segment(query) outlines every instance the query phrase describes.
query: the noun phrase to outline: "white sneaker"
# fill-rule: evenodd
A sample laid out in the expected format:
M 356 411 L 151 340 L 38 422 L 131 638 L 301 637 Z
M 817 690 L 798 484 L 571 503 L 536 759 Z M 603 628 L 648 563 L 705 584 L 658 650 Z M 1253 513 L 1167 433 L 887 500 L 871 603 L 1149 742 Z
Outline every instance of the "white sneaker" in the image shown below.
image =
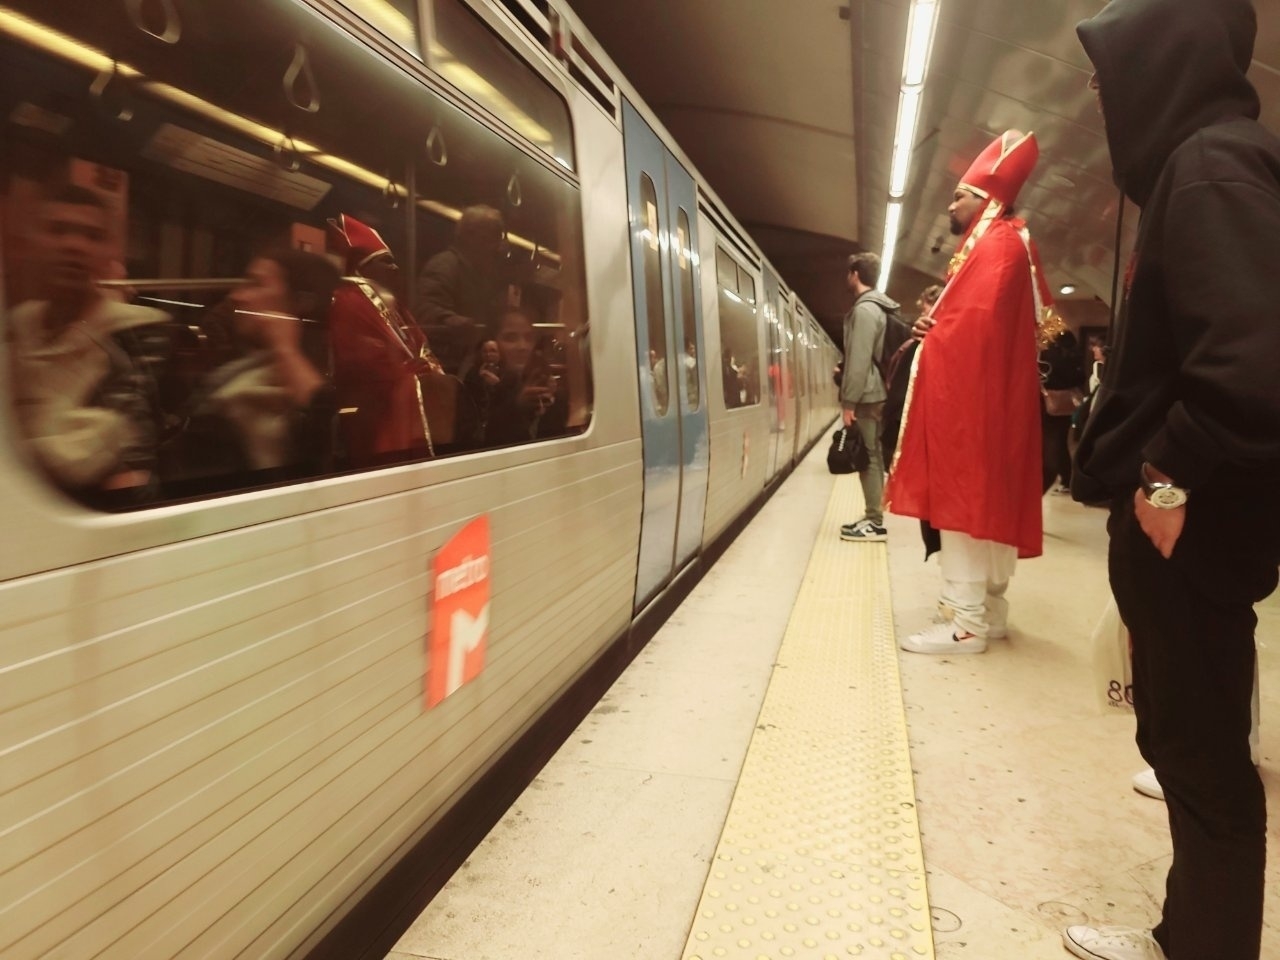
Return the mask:
M 986 651 L 986 639 L 962 632 L 958 634 L 953 624 L 946 622 L 933 625 L 900 641 L 899 647 L 905 651 L 926 654 L 979 654 Z
M 1148 768 L 1132 776 L 1132 784 L 1135 791 L 1145 796 L 1162 801 L 1165 801 L 1165 794 L 1152 768 Z
M 1148 932 L 1126 927 L 1093 927 L 1077 925 L 1068 927 L 1063 931 L 1063 942 L 1066 949 L 1075 956 L 1087 960 L 1167 960 L 1165 953 Z

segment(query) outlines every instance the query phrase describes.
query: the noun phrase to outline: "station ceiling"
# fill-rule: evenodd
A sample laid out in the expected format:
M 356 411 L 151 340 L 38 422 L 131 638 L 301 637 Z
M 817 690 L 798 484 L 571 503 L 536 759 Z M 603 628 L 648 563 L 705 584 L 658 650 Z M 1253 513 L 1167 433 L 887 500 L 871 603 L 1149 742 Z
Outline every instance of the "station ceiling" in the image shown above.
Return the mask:
M 909 4 L 906 0 L 703 0 L 679 3 L 663 0 L 571 0 L 574 9 L 789 283 L 835 337 L 851 298 L 844 285 L 844 258 L 856 249 L 881 250 Z M 1041 147 L 1041 161 L 1018 202 L 1039 244 L 1052 285 L 1075 284 L 1074 301 L 1110 301 L 1118 191 L 1112 184 L 1104 130 L 1086 82 L 1092 70 L 1076 38 L 1074 25 L 1100 10 L 1104 0 L 941 0 L 938 28 L 917 136 L 891 293 L 909 304 L 920 288 L 941 275 L 954 248 L 945 213 L 958 178 L 990 139 L 1007 129 L 1033 130 Z M 1252 78 L 1263 98 L 1263 122 L 1280 132 L 1280 3 L 1258 1 L 1259 33 Z

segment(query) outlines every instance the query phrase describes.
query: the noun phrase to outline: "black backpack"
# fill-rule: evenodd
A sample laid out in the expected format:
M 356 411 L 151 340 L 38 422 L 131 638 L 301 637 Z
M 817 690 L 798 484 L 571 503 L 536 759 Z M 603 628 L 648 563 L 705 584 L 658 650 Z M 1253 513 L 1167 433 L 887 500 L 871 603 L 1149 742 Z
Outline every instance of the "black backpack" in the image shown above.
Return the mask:
M 886 321 L 881 354 L 876 362 L 886 389 L 889 389 L 896 374 L 904 348 L 912 339 L 911 326 L 901 318 L 897 310 L 890 311 L 885 310 Z

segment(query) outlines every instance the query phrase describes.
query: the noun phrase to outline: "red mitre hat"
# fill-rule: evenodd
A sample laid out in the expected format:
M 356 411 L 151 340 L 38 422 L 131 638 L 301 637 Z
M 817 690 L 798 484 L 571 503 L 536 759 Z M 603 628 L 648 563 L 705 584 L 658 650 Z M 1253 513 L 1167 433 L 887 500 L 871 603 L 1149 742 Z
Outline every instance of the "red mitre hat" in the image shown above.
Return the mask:
M 338 218 L 328 220 L 329 235 L 338 253 L 345 257 L 348 272 L 356 272 L 371 260 L 381 255 L 391 255 L 390 249 L 375 230 L 359 221 L 345 214 L 340 214 Z
M 960 181 L 961 187 L 986 199 L 992 199 L 1005 206 L 1014 204 L 1020 191 L 1036 165 L 1039 155 L 1038 145 L 1033 133 L 1021 134 L 1016 131 L 1007 131 L 995 140 L 980 154 Z

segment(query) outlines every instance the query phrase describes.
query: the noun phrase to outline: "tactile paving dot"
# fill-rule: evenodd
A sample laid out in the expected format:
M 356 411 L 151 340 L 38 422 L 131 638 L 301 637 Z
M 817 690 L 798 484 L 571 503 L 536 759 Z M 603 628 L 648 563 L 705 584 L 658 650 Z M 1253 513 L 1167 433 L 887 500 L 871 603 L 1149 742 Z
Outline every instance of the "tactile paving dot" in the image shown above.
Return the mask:
M 886 551 L 881 545 L 841 543 L 837 531 L 844 518 L 858 515 L 863 503 L 856 476 L 838 478 L 784 640 L 684 954 L 684 960 L 778 960 L 782 958 L 929 960 L 935 957 L 892 619 Z

